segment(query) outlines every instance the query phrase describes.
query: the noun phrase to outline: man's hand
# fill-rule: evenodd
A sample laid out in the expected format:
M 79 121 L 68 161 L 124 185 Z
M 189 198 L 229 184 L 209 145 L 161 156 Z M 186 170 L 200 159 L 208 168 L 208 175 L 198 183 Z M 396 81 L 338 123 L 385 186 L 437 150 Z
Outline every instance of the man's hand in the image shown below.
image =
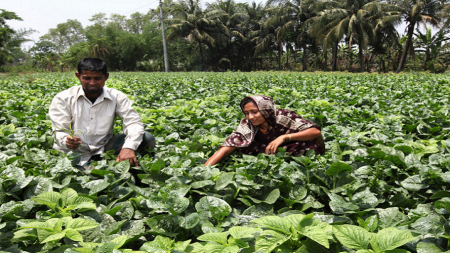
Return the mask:
M 281 135 L 283 136 L 280 136 L 268 144 L 265 150 L 265 154 L 269 155 L 270 154 L 275 154 L 275 151 L 276 153 L 278 147 L 283 143 L 284 143 L 285 139 L 285 135 Z
M 66 140 L 66 144 L 67 148 L 72 149 L 77 149 L 81 143 L 82 143 L 80 138 L 75 136 L 71 137 L 72 136 L 67 136 Z
M 122 161 L 129 160 L 130 164 L 132 167 L 137 166 L 139 165 L 134 150 L 127 148 L 123 148 L 120 152 L 116 160 L 116 162 Z

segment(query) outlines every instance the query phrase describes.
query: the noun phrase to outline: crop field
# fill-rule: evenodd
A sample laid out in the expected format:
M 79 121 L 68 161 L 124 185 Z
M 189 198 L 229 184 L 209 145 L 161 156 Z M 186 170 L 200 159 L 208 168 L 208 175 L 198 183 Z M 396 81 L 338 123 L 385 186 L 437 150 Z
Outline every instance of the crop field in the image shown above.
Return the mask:
M 417 252 L 422 253 L 450 252 L 450 190 L 450 104 L 450 76 L 421 74 L 389 75 L 318 73 L 314 74 L 272 73 L 111 73 L 107 86 L 123 91 L 134 101 L 134 107 L 140 114 L 146 129 L 156 136 L 156 149 L 139 157 L 141 167 L 130 167 L 128 162 L 117 163 L 109 152 L 86 173 L 71 167 L 78 157 L 76 153 L 63 154 L 51 149 L 53 138 L 47 113 L 50 102 L 57 93 L 79 83 L 74 74 L 38 74 L 0 78 L 0 252 L 165 252 L 203 252 L 212 253 L 283 252 L 320 253 L 324 252 L 391 253 Z M 245 95 L 261 94 L 273 97 L 277 107 L 294 110 L 303 117 L 321 125 L 326 145 L 326 153 L 320 157 L 310 153 L 301 157 L 290 157 L 280 150 L 273 156 L 262 155 L 250 156 L 235 153 L 216 166 L 202 166 L 207 158 L 212 155 L 244 116 L 239 107 L 240 101 Z M 121 120 L 117 117 L 114 132 L 121 132 Z

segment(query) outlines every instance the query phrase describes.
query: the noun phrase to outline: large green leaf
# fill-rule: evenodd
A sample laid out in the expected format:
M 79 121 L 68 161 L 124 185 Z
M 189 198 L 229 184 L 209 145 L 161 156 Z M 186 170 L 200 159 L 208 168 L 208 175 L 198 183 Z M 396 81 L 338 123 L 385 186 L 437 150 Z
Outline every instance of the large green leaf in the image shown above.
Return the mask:
M 233 246 L 224 246 L 224 245 L 209 243 L 204 246 L 205 252 L 218 253 L 238 253 L 240 249 L 239 247 L 235 245 Z
M 285 234 L 286 235 L 290 235 L 292 227 L 291 223 L 284 219 L 277 216 L 266 216 L 261 218 L 253 220 L 252 222 L 253 222 L 264 228 L 266 228 L 274 230 Z
M 56 192 L 44 192 L 33 198 L 31 198 L 35 201 L 46 205 L 52 209 L 55 209 L 58 205 L 61 198 L 61 194 Z
M 431 234 L 437 237 L 442 236 L 445 232 L 445 230 L 443 225 L 439 217 L 433 216 L 431 215 L 426 217 L 422 217 L 416 220 L 411 226 L 413 228 L 417 231 L 425 235 L 427 234 Z
M 334 225 L 333 228 L 333 232 L 336 237 L 345 247 L 357 250 L 367 249 L 372 236 L 373 235 L 363 228 L 357 226 L 347 225 Z
M 440 253 L 444 252 L 442 249 L 435 244 L 430 242 L 419 242 L 417 245 L 417 253 Z
M 201 241 L 210 241 L 219 243 L 223 245 L 226 245 L 228 242 L 228 238 L 229 232 L 223 232 L 221 233 L 210 233 L 204 234 L 198 237 L 197 239 Z
M 44 240 L 40 243 L 45 243 L 53 241 L 58 241 L 63 238 L 65 237 L 66 233 L 66 231 L 63 231 L 55 234 L 53 234 L 49 236 Z
M 331 200 L 329 204 L 331 209 L 337 214 L 342 214 L 346 212 L 347 211 L 355 211 L 359 209 L 360 208 L 356 205 L 348 201 L 344 200 L 344 198 L 336 194 L 332 193 L 331 193 L 327 196 L 329 196 Z
M 409 177 L 401 182 L 401 185 L 406 189 L 412 191 L 419 191 L 428 187 L 429 186 L 425 183 L 424 182 L 423 178 L 419 175 L 414 175 L 410 177 Z
M 286 235 L 282 233 L 276 231 L 270 230 L 264 230 L 258 237 L 255 243 L 255 248 L 257 251 L 260 250 L 263 252 L 269 253 L 273 251 L 273 250 L 287 241 L 291 238 L 291 235 Z
M 200 222 L 200 218 L 198 214 L 196 213 L 192 213 L 184 217 L 179 217 L 178 222 L 179 226 L 185 229 L 190 229 L 196 226 Z
M 46 222 L 32 222 L 25 224 L 26 225 L 20 227 L 20 229 L 30 228 L 43 229 L 49 231 L 53 231 L 54 224 L 53 224 Z
M 116 244 L 115 249 L 118 249 L 122 247 L 126 242 L 128 238 L 128 237 L 128 236 L 124 235 L 117 237 L 110 241 Z
M 391 250 L 393 250 L 417 238 L 412 235 L 410 231 L 404 230 L 400 230 L 396 228 L 391 227 L 380 230 L 376 235 L 372 236 L 371 243 L 372 248 L 377 252 Z
M 216 181 L 215 187 L 214 187 L 216 191 L 217 191 L 221 190 L 227 186 L 231 183 L 234 177 L 234 173 L 223 173 Z
M 450 211 L 450 199 L 449 197 L 445 197 L 441 199 L 434 202 L 434 206 L 437 208 L 443 208 L 447 210 L 448 211 Z
M 322 222 L 318 220 L 313 219 L 314 214 L 310 214 L 305 216 L 304 216 L 302 220 L 300 222 L 296 227 L 298 231 L 298 232 L 308 237 L 312 240 L 320 244 L 326 248 L 329 248 L 327 229 L 331 229 L 328 224 Z
M 83 240 L 83 239 L 80 233 L 77 231 L 69 228 L 69 229 L 64 230 L 65 234 L 65 238 L 66 237 L 74 241 L 77 241 L 82 242 Z
M 78 196 L 77 192 L 74 190 L 70 188 L 66 188 L 61 191 L 61 198 L 65 204 L 68 204 L 70 199 L 72 199 Z
M 82 203 L 92 203 L 93 201 L 93 200 L 87 197 L 83 196 L 76 196 L 71 198 L 65 203 L 70 206 L 76 206 Z
M 76 231 L 81 231 L 94 228 L 100 225 L 96 222 L 91 220 L 81 219 L 83 218 L 76 218 L 78 219 L 73 219 L 68 221 L 66 224 L 66 228 L 68 229 L 72 229 Z
M 326 170 L 325 174 L 327 175 L 336 176 L 342 172 L 346 171 L 347 172 L 351 172 L 352 170 L 351 166 L 350 166 L 347 164 L 342 162 L 338 162 L 333 164 Z
M 158 236 L 152 241 L 150 241 L 143 244 L 140 249 L 141 250 L 148 252 L 155 253 L 164 253 L 171 252 L 174 246 L 174 242 L 172 239 L 160 236 Z
M 207 197 L 203 197 L 194 205 L 198 212 L 203 210 L 207 211 L 211 210 L 211 207 L 215 207 L 221 212 L 225 215 L 227 215 L 232 212 L 231 211 L 232 209 L 230 205 L 225 201 L 221 199 L 215 197 L 209 196 L 205 196 Z
M 179 223 L 175 222 L 173 217 L 168 215 L 158 215 L 151 218 L 147 219 L 147 223 L 152 230 L 160 234 L 166 235 L 171 237 L 176 235 L 181 232 L 181 227 L 177 224 Z
M 229 232 L 231 236 L 235 239 L 249 238 L 253 238 L 255 234 L 261 232 L 262 230 L 258 228 L 245 227 L 239 226 L 235 226 L 231 228 L 230 228 Z

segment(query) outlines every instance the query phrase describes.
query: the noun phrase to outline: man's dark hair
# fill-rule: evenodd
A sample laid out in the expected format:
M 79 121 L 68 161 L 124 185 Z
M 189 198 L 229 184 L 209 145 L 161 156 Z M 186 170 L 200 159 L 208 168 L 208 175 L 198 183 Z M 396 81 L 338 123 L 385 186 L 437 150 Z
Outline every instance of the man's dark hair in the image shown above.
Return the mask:
M 83 70 L 88 71 L 99 72 L 103 72 L 101 73 L 106 74 L 107 72 L 107 68 L 106 64 L 103 60 L 96 58 L 85 58 L 81 60 L 78 65 L 78 73 L 81 74 Z

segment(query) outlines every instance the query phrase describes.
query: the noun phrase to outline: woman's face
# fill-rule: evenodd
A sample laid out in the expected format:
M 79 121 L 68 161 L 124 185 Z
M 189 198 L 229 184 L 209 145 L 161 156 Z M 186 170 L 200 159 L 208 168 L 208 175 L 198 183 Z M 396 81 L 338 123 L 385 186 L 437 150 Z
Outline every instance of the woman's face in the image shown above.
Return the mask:
M 257 107 L 253 102 L 250 102 L 244 105 L 244 113 L 246 117 L 254 126 L 258 126 L 265 122 L 266 121 L 264 117 L 261 114 Z

